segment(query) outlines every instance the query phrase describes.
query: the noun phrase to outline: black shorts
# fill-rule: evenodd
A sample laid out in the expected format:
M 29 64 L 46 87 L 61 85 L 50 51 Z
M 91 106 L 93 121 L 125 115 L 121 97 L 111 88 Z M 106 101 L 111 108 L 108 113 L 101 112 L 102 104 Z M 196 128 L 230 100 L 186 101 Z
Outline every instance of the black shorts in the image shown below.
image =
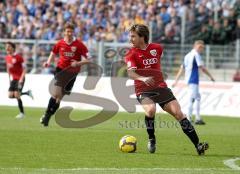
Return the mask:
M 68 72 L 70 71 L 63 70 L 57 67 L 55 73 L 54 77 L 55 79 L 55 84 L 53 85 L 57 86 L 62 87 L 62 93 L 65 95 L 70 95 L 72 89 L 78 73 Z
M 171 90 L 172 89 L 165 87 L 167 88 L 159 88 L 149 91 L 144 92 L 137 96 L 137 99 L 139 103 L 142 103 L 142 100 L 145 98 L 149 98 L 160 105 L 162 109 L 164 108 L 165 104 L 169 103 L 171 101 L 176 100 L 176 99 Z
M 23 87 L 25 82 L 25 78 L 23 81 L 24 82 L 20 84 L 19 81 L 20 80 L 14 80 L 10 81 L 10 86 L 8 90 L 10 92 L 19 91 L 17 92 L 22 92 Z

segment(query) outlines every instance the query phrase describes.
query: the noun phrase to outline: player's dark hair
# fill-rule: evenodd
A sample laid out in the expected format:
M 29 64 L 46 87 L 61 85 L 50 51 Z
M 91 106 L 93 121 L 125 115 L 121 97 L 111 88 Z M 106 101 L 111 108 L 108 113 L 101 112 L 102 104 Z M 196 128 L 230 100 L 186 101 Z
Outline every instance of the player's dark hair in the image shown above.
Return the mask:
M 66 29 L 70 29 L 74 30 L 75 27 L 73 23 L 69 22 L 67 22 L 64 26 L 64 32 Z
M 142 24 L 135 24 L 131 26 L 129 30 L 130 31 L 136 32 L 137 33 L 139 37 L 144 37 L 145 44 L 146 43 L 150 42 L 149 41 L 149 30 L 147 26 Z
M 6 44 L 10 45 L 13 49 L 15 52 L 16 46 L 13 42 L 7 42 Z

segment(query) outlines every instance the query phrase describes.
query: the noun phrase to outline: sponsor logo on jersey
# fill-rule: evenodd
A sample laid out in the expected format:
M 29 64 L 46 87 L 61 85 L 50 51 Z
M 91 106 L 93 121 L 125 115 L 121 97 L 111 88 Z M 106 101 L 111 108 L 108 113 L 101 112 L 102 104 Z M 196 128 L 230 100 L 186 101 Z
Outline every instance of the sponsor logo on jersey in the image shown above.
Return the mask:
M 69 57 L 74 57 L 75 54 L 72 52 L 64 52 L 64 56 Z
M 157 53 L 156 49 L 152 49 L 154 50 L 150 50 L 150 54 L 153 56 L 156 56 L 157 54 Z
M 147 59 L 143 60 L 143 63 L 145 66 L 155 64 L 158 62 L 157 58 L 149 58 L 151 59 Z
M 77 49 L 77 47 L 73 46 L 71 48 L 72 53 L 73 51 L 74 53 Z

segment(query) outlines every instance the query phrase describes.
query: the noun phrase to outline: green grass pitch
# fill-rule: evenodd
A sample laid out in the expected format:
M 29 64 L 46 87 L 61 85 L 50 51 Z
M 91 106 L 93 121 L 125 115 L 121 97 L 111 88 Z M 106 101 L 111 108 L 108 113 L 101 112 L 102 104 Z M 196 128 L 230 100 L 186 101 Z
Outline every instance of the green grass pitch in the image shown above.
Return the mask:
M 149 154 L 147 150 L 147 135 L 145 130 L 143 121 L 144 117 L 142 113 L 136 113 L 132 114 L 123 112 L 119 113 L 110 120 L 90 128 L 80 129 L 69 129 L 63 128 L 57 125 L 53 117 L 50 123 L 50 126 L 46 128 L 41 126 L 39 121 L 44 109 L 26 108 L 26 117 L 21 120 L 14 119 L 18 112 L 17 107 L 8 107 L 0 106 L 0 173 L 7 174 L 17 173 L 18 174 L 37 174 L 42 173 L 46 174 L 59 173 L 70 174 L 81 173 L 120 173 L 124 174 L 131 173 L 137 173 L 142 174 L 149 173 L 153 174 L 158 173 L 184 173 L 209 173 L 216 174 L 240 173 L 240 170 L 233 170 L 225 165 L 223 161 L 229 159 L 240 157 L 240 118 L 214 117 L 203 117 L 207 124 L 204 126 L 195 126 L 201 141 L 209 141 L 210 147 L 205 156 L 198 156 L 193 146 L 184 134 L 179 126 L 171 116 L 159 113 L 156 117 L 157 150 L 155 154 Z M 135 136 L 138 141 L 136 153 L 123 153 L 119 151 L 118 144 L 121 137 L 128 134 Z M 91 116 L 98 111 L 78 111 L 74 110 L 71 117 L 75 120 L 80 120 Z M 240 159 L 234 163 L 240 167 Z

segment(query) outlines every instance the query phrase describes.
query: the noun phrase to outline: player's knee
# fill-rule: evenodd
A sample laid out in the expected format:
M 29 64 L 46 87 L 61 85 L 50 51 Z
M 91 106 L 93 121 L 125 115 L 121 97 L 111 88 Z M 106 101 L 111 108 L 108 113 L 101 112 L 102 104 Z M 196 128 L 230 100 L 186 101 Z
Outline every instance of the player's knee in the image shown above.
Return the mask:
M 59 98 L 59 94 L 56 93 L 51 96 L 55 99 L 58 99 Z
M 56 98 L 56 103 L 60 103 L 62 98 Z
M 150 106 L 152 107 L 148 107 L 146 110 L 146 114 L 150 117 L 151 117 L 151 118 L 155 116 L 156 111 L 156 107 Z
M 186 117 L 181 110 L 180 110 L 176 112 L 175 117 L 177 120 L 181 120 L 185 118 Z
M 14 92 L 14 98 L 15 98 L 19 99 L 20 97 L 20 93 L 18 92 Z
M 56 94 L 52 96 L 56 101 L 58 103 L 61 101 L 62 97 L 62 95 L 58 94 Z
M 10 98 L 14 98 L 14 94 L 13 93 L 9 93 L 8 96 Z

